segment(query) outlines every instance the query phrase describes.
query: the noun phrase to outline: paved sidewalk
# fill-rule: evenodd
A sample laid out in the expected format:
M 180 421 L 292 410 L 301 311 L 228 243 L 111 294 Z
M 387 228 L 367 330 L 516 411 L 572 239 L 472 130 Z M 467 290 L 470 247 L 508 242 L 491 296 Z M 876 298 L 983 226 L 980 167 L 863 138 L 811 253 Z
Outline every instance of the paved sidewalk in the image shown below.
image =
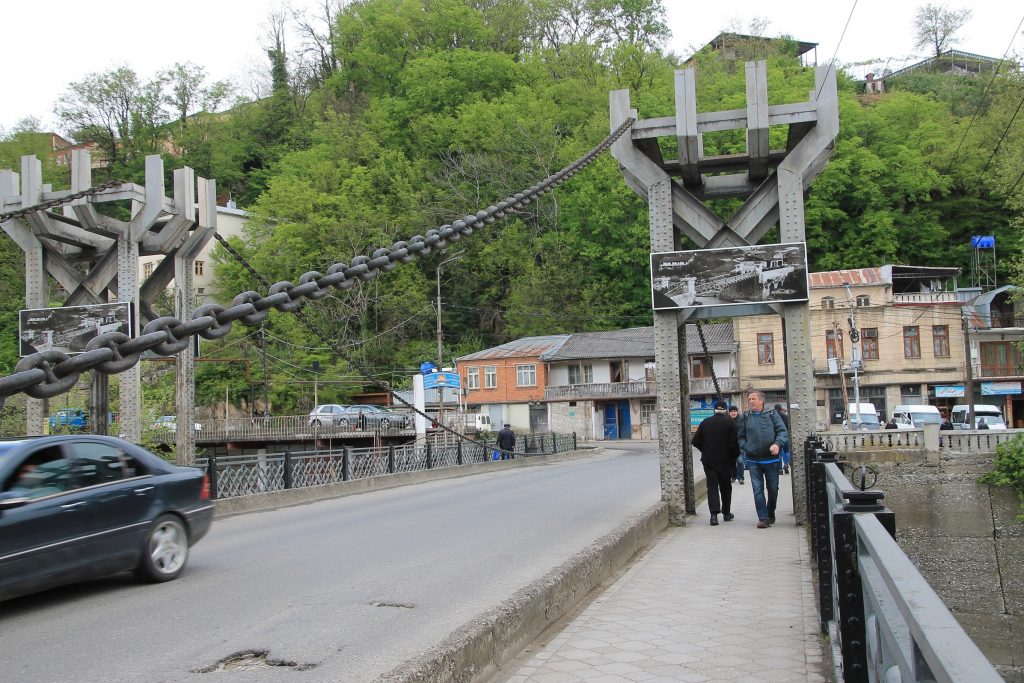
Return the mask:
M 818 632 L 818 621 L 805 530 L 794 525 L 789 475 L 781 477 L 777 526 L 757 530 L 750 483 L 733 486 L 733 521 L 710 527 L 706 501 L 687 527 L 670 527 L 652 548 L 599 597 L 545 643 L 542 637 L 507 667 L 499 680 L 515 683 L 593 683 L 738 681 L 743 683 L 791 681 L 825 682 Z

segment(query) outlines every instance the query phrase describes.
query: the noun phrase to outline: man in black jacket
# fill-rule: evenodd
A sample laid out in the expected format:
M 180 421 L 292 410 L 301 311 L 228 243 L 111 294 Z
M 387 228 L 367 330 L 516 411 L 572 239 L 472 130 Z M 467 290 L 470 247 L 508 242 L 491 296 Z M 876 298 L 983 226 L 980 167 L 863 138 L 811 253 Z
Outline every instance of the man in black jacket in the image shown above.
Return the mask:
M 514 433 L 511 429 L 510 424 L 506 423 L 497 435 L 497 441 L 496 445 L 501 452 L 501 460 L 513 459 L 516 438 Z
M 731 479 L 739 452 L 737 426 L 735 422 L 727 413 L 727 404 L 719 399 L 714 406 L 714 414 L 700 422 L 691 444 L 701 452 L 701 460 L 706 476 L 708 499 L 711 514 L 710 525 L 718 525 L 718 513 L 722 514 L 725 521 L 732 521 L 735 517 L 731 512 Z

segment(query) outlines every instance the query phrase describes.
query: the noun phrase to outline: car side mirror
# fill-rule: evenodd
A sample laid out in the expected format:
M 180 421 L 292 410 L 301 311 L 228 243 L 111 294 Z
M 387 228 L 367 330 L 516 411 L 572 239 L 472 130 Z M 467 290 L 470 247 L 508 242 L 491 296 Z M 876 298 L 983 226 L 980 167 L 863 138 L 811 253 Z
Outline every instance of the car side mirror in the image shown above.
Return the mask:
M 0 494 L 0 512 L 21 507 L 30 502 L 30 499 L 14 492 L 5 492 Z

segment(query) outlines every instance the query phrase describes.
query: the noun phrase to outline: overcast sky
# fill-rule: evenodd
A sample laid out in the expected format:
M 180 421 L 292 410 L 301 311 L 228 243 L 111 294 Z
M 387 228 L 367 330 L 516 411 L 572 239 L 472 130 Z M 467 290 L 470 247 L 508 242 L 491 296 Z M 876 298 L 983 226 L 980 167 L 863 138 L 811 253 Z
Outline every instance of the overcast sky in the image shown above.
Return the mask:
M 260 46 L 268 13 L 283 3 L 272 0 L 176 0 L 170 3 L 129 3 L 100 0 L 50 0 L 42 4 L 20 1 L 6 3 L 0 18 L 0 48 L 4 53 L 3 95 L 0 105 L 0 129 L 9 129 L 26 116 L 36 116 L 47 128 L 55 128 L 54 103 L 70 82 L 79 81 L 88 74 L 127 64 L 145 80 L 177 62 L 192 62 L 205 68 L 212 80 L 244 80 L 246 71 L 266 64 Z M 786 34 L 800 40 L 818 43 L 817 63 L 826 63 L 837 50 L 840 63 L 893 58 L 896 68 L 913 54 L 912 21 L 915 8 L 926 3 L 912 0 L 857 0 L 845 37 L 838 43 L 855 0 L 729 0 L 725 2 L 698 3 L 692 0 L 664 0 L 673 36 L 668 48 L 685 57 L 727 27 L 738 25 L 747 28 L 755 17 L 768 17 L 767 36 Z M 955 48 L 1000 58 L 1013 38 L 1011 54 L 1024 55 L 1024 38 L 1015 29 L 1024 17 L 1024 4 L 1018 0 L 952 0 L 946 4 L 953 9 L 970 5 L 974 12 Z M 291 7 L 316 7 L 316 0 L 291 0 Z

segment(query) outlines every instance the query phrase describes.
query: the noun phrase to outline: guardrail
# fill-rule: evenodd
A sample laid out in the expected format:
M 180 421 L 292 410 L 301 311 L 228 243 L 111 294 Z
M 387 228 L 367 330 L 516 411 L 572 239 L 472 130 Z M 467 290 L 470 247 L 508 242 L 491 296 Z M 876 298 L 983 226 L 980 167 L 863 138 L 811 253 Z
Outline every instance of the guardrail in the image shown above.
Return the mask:
M 821 632 L 830 636 L 836 680 L 851 683 L 886 681 L 971 681 L 975 683 L 993 683 L 1003 680 L 895 541 L 895 515 L 881 504 L 883 492 L 861 486 L 856 488 L 846 477 L 834 451 L 825 451 L 821 440 L 813 434 L 804 443 L 811 544 L 819 591 Z
M 312 486 L 405 472 L 460 466 L 493 460 L 497 449 L 493 443 L 461 441 L 441 446 L 430 442 L 396 446 L 361 448 L 346 447 L 322 450 L 292 450 L 256 455 L 214 455 L 198 458 L 195 465 L 206 470 L 209 477 L 212 498 L 218 499 L 279 490 Z M 515 458 L 577 450 L 576 433 L 565 435 L 553 434 L 519 435 L 510 457 Z
M 410 414 L 394 413 L 408 426 L 398 427 L 395 420 L 385 428 L 374 425 L 365 425 L 355 420 L 344 425 L 325 423 L 311 426 L 309 415 L 281 416 L 208 420 L 197 424 L 196 439 L 203 441 L 241 441 L 285 439 L 301 437 L 315 439 L 337 436 L 359 436 L 412 434 L 414 422 Z M 174 441 L 175 434 L 172 429 L 156 432 L 156 440 L 170 443 Z

